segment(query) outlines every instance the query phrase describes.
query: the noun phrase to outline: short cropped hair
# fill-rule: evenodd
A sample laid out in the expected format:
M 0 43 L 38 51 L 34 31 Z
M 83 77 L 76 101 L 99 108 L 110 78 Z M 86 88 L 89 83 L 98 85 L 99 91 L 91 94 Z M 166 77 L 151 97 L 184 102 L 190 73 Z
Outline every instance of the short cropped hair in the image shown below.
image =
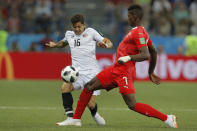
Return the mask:
M 74 15 L 71 19 L 71 22 L 73 25 L 78 22 L 82 22 L 80 23 L 84 24 L 84 19 L 83 15 L 79 14 Z
M 130 7 L 129 5 L 128 12 L 132 12 L 132 14 L 136 16 L 141 20 L 143 16 L 143 10 L 141 6 L 139 5 L 131 5 Z

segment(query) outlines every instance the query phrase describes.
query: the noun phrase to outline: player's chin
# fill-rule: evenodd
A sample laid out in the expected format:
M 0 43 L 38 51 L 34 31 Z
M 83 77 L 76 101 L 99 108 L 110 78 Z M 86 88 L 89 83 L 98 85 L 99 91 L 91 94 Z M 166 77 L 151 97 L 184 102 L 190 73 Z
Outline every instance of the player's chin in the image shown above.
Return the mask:
M 75 32 L 76 35 L 79 35 L 83 32 Z

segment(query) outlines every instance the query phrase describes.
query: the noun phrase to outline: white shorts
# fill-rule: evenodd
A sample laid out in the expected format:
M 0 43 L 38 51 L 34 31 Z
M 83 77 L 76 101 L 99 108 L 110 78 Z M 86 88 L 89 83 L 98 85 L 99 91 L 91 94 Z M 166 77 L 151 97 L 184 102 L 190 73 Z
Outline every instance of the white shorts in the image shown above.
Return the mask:
M 74 88 L 74 90 L 82 90 L 87 82 L 88 82 L 97 75 L 95 74 L 87 74 L 89 75 L 81 74 L 79 72 L 79 75 L 77 81 L 73 83 L 72 84 Z M 94 97 L 95 96 L 100 95 L 100 90 L 97 90 L 93 92 Z

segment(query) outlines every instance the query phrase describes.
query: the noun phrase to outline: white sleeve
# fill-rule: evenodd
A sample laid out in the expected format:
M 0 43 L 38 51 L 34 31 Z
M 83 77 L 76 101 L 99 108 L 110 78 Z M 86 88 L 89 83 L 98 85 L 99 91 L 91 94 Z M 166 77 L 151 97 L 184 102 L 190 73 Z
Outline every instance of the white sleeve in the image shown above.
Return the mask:
M 95 41 L 99 42 L 103 41 L 104 37 L 99 34 L 95 29 L 92 29 L 93 36 L 94 40 L 97 40 Z
M 65 42 L 68 41 L 69 38 L 73 36 L 73 32 L 71 31 L 66 31 L 65 36 L 62 40 Z
M 66 42 L 67 40 L 66 33 L 67 33 L 66 31 L 65 36 L 62 40 L 62 41 Z

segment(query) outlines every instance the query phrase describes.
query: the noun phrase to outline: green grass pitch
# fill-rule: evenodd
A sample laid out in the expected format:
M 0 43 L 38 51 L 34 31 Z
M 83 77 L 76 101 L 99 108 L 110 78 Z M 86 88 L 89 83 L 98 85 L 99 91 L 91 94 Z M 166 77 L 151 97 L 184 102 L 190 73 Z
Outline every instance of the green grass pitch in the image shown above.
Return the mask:
M 0 80 L 0 131 L 169 131 L 173 130 L 182 131 L 197 131 L 197 83 L 176 82 L 163 82 L 158 86 L 154 85 L 150 82 L 135 82 L 137 101 L 149 104 L 164 113 L 177 115 L 179 127 L 178 129 L 172 129 L 159 120 L 153 118 L 149 118 L 136 113 L 127 109 L 127 107 L 117 89 L 107 92 L 103 90 L 101 95 L 97 99 L 99 113 L 106 119 L 106 126 L 98 126 L 93 120 L 87 108 L 82 118 L 82 127 L 59 127 L 54 124 L 57 122 L 66 119 L 62 105 L 61 94 L 61 89 L 62 81 L 49 80 L 51 81 L 43 80 L 16 80 L 12 81 Z M 80 91 L 73 92 L 74 102 L 74 107 L 76 107 L 76 103 L 79 97 Z

